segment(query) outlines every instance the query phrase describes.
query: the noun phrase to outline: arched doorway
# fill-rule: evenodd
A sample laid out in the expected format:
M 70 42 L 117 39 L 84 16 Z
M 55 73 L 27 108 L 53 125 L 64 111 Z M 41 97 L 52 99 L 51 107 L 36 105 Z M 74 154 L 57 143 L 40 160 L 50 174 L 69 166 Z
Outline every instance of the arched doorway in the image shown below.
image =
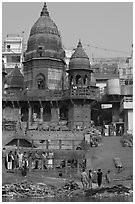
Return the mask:
M 43 110 L 43 121 L 51 121 L 51 109 L 49 105 L 48 105 L 44 107 Z

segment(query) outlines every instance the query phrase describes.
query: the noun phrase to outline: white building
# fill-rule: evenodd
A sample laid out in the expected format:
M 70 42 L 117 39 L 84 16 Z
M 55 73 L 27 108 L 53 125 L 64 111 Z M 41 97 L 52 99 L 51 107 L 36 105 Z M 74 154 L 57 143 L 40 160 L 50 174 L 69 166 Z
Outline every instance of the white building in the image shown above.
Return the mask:
M 16 64 L 22 71 L 23 52 L 24 47 L 23 44 L 23 36 L 21 36 L 14 34 L 8 34 L 6 38 L 4 42 L 3 41 L 2 54 L 2 58 L 4 62 L 6 71 L 7 71 L 7 73 L 11 72 L 12 70 L 15 66 Z

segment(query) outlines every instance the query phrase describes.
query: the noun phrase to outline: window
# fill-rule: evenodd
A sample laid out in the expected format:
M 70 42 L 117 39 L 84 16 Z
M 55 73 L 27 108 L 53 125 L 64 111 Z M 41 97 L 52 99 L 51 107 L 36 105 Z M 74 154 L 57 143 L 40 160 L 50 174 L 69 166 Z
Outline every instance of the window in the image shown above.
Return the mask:
M 81 77 L 82 76 L 78 75 L 76 77 L 76 84 L 82 84 Z
M 73 76 L 71 76 L 70 79 L 70 85 L 73 85 Z
M 133 85 L 133 81 L 131 80 L 129 80 L 129 85 Z
M 83 81 L 85 86 L 86 85 L 87 85 L 88 82 L 87 75 L 85 75 Z
M 37 76 L 37 85 L 38 89 L 42 90 L 45 89 L 45 79 L 44 75 L 40 74 Z
M 20 56 L 16 55 L 12 56 L 7 56 L 7 63 L 20 63 Z
M 10 51 L 10 47 L 11 49 L 10 45 L 7 45 L 7 51 Z
M 126 80 L 125 83 L 125 85 L 128 85 L 128 80 Z
M 39 56 L 42 57 L 43 51 L 43 47 L 41 46 L 39 46 L 38 49 Z

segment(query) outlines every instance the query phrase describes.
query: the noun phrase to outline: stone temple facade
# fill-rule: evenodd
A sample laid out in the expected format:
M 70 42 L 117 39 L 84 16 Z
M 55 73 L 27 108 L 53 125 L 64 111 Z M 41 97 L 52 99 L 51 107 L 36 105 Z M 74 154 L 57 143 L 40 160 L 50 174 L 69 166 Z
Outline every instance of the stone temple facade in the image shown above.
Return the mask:
M 63 48 L 61 37 L 56 24 L 52 20 L 48 11 L 46 3 L 44 3 L 42 10 L 38 19 L 31 28 L 27 44 L 27 48 L 24 53 L 23 70 L 23 74 L 17 66 L 7 75 L 4 68 L 4 62 L 2 65 L 2 75 L 3 79 L 2 81 L 3 93 L 2 97 L 3 113 L 3 121 L 11 121 L 17 123 L 19 120 L 23 128 L 29 130 L 53 130 L 62 129 L 66 130 L 83 129 L 90 127 L 93 120 L 96 126 L 103 126 L 104 122 L 111 127 L 110 129 L 115 129 L 115 136 L 120 125 L 123 127 L 123 132 L 126 132 L 128 128 L 132 130 L 132 126 L 131 119 L 126 114 L 133 115 L 132 104 L 132 89 L 133 85 L 127 85 L 128 91 L 122 93 L 123 88 L 120 84 L 120 79 L 111 72 L 106 89 L 108 90 L 101 96 L 99 87 L 96 85 L 98 77 L 102 83 L 105 77 L 107 82 L 107 68 L 105 74 L 103 71 L 98 74 L 94 70 L 90 63 L 89 58 L 83 48 L 81 41 L 79 39 L 77 46 L 70 59 L 68 69 L 65 60 L 65 51 Z M 108 106 L 108 103 L 112 105 L 112 109 L 102 109 L 102 104 Z M 124 101 L 124 97 L 128 97 L 128 102 Z M 123 105 L 123 101 L 126 103 L 126 106 Z M 111 132 L 107 134 L 112 134 Z
M 29 38 L 27 44 L 27 49 L 24 54 L 23 71 L 23 75 L 20 71 L 17 66 L 14 69 L 7 77 L 3 95 L 3 118 L 16 121 L 21 120 L 22 124 L 26 122 L 29 128 L 34 124 L 40 125 L 44 130 L 44 127 L 49 126 L 52 128 L 59 126 L 60 122 L 65 121 L 67 129 L 71 130 L 77 127 L 83 128 L 85 127 L 89 127 L 91 122 L 91 105 L 98 100 L 98 90 L 92 69 L 91 68 L 88 56 L 85 52 L 80 41 L 78 43 L 77 47 L 70 60 L 69 65 L 69 70 L 66 72 L 65 53 L 63 48 L 60 34 L 56 25 L 50 17 L 46 4 L 45 2 L 43 8 L 38 19 L 31 28 Z

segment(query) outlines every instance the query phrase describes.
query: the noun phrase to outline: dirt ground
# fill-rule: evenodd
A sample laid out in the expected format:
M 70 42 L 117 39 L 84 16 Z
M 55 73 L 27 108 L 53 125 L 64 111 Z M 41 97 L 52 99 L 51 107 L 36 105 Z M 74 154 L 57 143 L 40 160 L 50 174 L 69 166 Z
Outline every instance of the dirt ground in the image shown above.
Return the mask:
M 91 148 L 87 153 L 87 170 L 92 169 L 93 171 L 99 169 L 97 168 L 101 168 L 104 174 L 107 170 L 111 170 L 110 177 L 111 181 L 111 185 L 118 184 L 123 184 L 123 185 L 131 187 L 133 182 L 130 176 L 133 175 L 133 149 L 129 147 L 122 147 L 121 143 L 120 142 L 120 137 L 103 137 L 103 145 L 100 146 L 96 148 Z M 40 183 L 44 183 L 53 185 L 57 187 L 61 187 L 67 180 L 68 179 L 72 179 L 74 178 L 70 178 L 66 173 L 61 179 L 58 175 L 58 172 L 53 171 L 45 172 L 41 172 L 37 171 L 33 172 L 28 172 L 27 178 L 22 176 L 20 171 L 16 170 L 12 173 L 7 173 L 7 171 L 4 167 L 4 165 L 3 164 L 2 173 L 2 184 L 9 183 L 14 183 L 26 180 L 29 182 Z M 119 173 L 118 174 L 114 165 L 113 160 L 114 157 L 118 157 L 120 158 L 124 168 L 123 172 Z M 79 173 L 74 179 L 81 187 L 80 177 Z M 92 184 L 95 188 L 98 184 Z M 103 179 L 103 185 L 105 185 L 104 178 Z

